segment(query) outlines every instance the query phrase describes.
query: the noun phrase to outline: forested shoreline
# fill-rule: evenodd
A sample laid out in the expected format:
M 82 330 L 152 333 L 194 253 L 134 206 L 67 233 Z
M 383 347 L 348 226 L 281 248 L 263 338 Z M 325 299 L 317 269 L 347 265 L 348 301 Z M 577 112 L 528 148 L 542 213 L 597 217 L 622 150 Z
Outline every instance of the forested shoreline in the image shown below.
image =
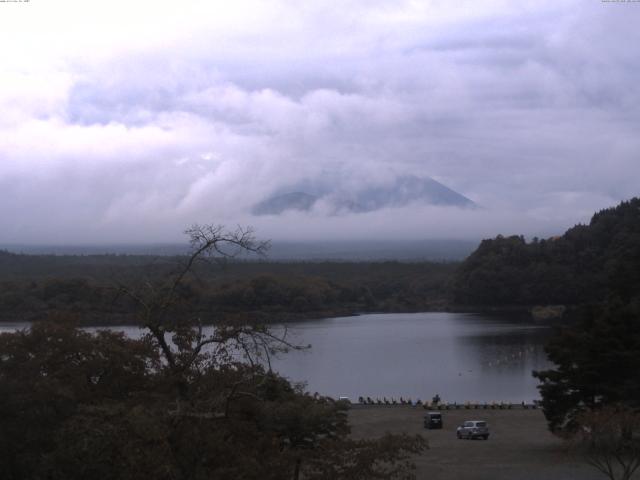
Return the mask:
M 563 235 L 544 239 L 535 238 L 528 242 L 521 236 L 498 237 L 482 241 L 478 248 L 457 269 L 451 292 L 453 303 L 463 305 L 495 306 L 552 305 L 558 304 L 573 305 L 604 301 L 612 297 L 620 298 L 624 303 L 629 301 L 640 292 L 640 199 L 634 198 L 617 206 L 595 213 L 588 225 L 577 225 L 566 231 Z
M 362 312 L 404 312 L 448 309 L 450 302 L 448 288 L 456 268 L 457 263 L 414 262 L 280 262 L 231 260 L 226 262 L 200 263 L 195 270 L 195 275 L 181 286 L 188 294 L 191 307 L 206 322 L 212 322 L 222 315 L 237 318 L 246 317 L 251 321 L 269 322 L 352 314 Z M 102 325 L 137 323 L 131 301 L 119 293 L 121 287 L 156 281 L 171 274 L 184 263 L 185 257 L 163 257 L 116 255 L 66 256 L 15 254 L 0 251 L 0 321 L 36 321 L 45 317 L 49 311 L 64 311 L 78 316 L 83 324 Z

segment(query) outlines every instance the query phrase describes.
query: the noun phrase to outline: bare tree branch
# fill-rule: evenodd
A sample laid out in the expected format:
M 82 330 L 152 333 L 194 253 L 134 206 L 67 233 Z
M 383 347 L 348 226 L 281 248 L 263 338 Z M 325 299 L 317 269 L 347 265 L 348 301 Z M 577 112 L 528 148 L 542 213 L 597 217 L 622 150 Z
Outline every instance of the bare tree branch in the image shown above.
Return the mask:
M 640 413 L 627 407 L 619 405 L 605 406 L 587 411 L 577 418 L 579 428 L 570 438 L 572 447 L 583 454 L 587 463 L 597 469 L 611 480 L 629 480 L 640 466 Z

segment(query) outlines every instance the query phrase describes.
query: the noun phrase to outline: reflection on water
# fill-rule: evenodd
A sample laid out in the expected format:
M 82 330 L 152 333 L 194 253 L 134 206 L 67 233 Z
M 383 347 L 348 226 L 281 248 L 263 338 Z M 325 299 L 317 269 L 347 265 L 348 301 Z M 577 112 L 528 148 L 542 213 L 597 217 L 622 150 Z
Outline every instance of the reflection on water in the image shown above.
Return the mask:
M 359 396 L 384 397 L 405 397 L 429 399 L 437 393 L 446 401 L 499 401 L 528 402 L 539 397 L 536 387 L 537 382 L 531 375 L 532 370 L 549 367 L 542 345 L 549 332 L 548 328 L 478 315 L 450 313 L 419 313 L 415 314 L 378 314 L 320 320 L 289 325 L 290 333 L 299 344 L 312 344 L 310 351 L 290 353 L 274 361 L 274 368 L 294 381 L 306 381 L 308 390 L 334 396 L 345 395 L 355 399 Z
M 550 333 L 549 329 L 542 326 L 511 322 L 503 317 L 498 318 L 472 314 L 446 313 L 419 313 L 415 314 L 374 314 L 291 323 L 287 325 L 289 340 L 300 345 L 311 344 L 312 348 L 305 351 L 293 351 L 272 360 L 273 368 L 295 382 L 305 381 L 309 391 L 337 397 L 344 395 L 356 400 L 358 396 L 431 399 L 437 392 L 444 401 L 463 402 L 467 401 L 484 402 L 498 401 L 529 402 L 539 397 L 536 387 L 537 382 L 531 375 L 532 370 L 543 369 L 550 366 L 543 351 L 543 343 Z M 131 337 L 139 337 L 142 332 L 138 327 L 116 327 Z M 26 327 L 24 323 L 0 324 L 0 333 Z

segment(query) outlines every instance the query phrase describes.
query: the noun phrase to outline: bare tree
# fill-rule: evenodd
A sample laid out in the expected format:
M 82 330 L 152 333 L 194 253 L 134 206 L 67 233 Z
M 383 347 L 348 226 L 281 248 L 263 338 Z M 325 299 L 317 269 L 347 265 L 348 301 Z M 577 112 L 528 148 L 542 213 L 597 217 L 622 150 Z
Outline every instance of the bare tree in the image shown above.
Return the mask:
M 635 472 L 640 466 L 640 413 L 624 406 L 608 406 L 598 409 L 590 410 L 577 417 L 579 428 L 569 439 L 573 448 L 583 455 L 587 462 L 611 480 L 630 480 Z
M 0 441 L 9 455 L 3 455 L 10 478 L 82 479 L 87 478 L 168 478 L 191 479 L 212 478 L 327 479 L 414 478 L 412 458 L 428 447 L 422 436 L 388 435 L 379 440 L 351 440 L 345 403 L 310 394 L 273 372 L 257 356 L 268 359 L 274 349 L 298 348 L 288 343 L 285 334 L 257 324 L 217 319 L 211 327 L 200 296 L 190 289 L 208 259 L 229 258 L 244 250 L 261 254 L 269 245 L 255 240 L 250 230 L 225 231 L 222 227 L 195 226 L 188 230 L 192 250 L 169 275 L 163 264 L 158 274 L 121 284 L 119 290 L 132 300 L 145 333 L 142 340 L 126 339 L 123 333 L 102 332 L 94 336 L 76 329 L 74 325 L 42 324 L 25 331 L 0 336 L 0 391 L 9 393 L 0 397 Z
M 146 279 L 135 286 L 119 283 L 118 290 L 134 301 L 141 326 L 148 331 L 147 335 L 158 347 L 177 390 L 176 411 L 181 413 L 183 402 L 187 396 L 189 377 L 206 365 L 229 365 L 235 356 L 240 355 L 252 365 L 263 358 L 271 371 L 270 356 L 279 351 L 303 348 L 290 342 L 286 338 L 286 329 L 276 335 L 266 326 L 250 322 L 229 322 L 221 317 L 207 330 L 200 313 L 189 305 L 189 293 L 186 283 L 191 276 L 197 279 L 196 268 L 211 262 L 230 259 L 244 253 L 264 255 L 270 246 L 268 241 L 257 241 L 251 228 L 240 227 L 232 231 L 225 230 L 224 226 L 200 225 L 195 224 L 184 232 L 189 237 L 190 253 L 170 275 L 160 278 Z M 221 403 L 228 405 L 231 398 L 243 394 L 239 383 L 231 389 Z

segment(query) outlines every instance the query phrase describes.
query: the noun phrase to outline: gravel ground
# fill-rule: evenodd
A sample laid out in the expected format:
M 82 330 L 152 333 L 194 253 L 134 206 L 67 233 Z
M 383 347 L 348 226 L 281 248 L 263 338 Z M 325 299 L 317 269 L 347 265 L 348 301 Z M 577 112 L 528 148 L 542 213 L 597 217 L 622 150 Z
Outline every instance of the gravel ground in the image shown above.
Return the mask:
M 423 428 L 422 419 L 425 412 L 422 408 L 403 406 L 386 407 L 382 406 L 354 406 L 349 413 L 353 438 L 375 438 L 387 432 L 396 433 L 421 434 L 427 438 L 430 448 L 423 454 L 415 459 L 418 479 L 443 480 L 596 480 L 605 478 L 593 468 L 566 453 L 562 442 L 548 432 L 543 414 L 540 410 L 451 410 L 442 412 L 444 425 L 443 430 L 428 430 Z M 491 434 L 489 440 L 457 440 L 456 427 L 466 420 L 487 420 Z

